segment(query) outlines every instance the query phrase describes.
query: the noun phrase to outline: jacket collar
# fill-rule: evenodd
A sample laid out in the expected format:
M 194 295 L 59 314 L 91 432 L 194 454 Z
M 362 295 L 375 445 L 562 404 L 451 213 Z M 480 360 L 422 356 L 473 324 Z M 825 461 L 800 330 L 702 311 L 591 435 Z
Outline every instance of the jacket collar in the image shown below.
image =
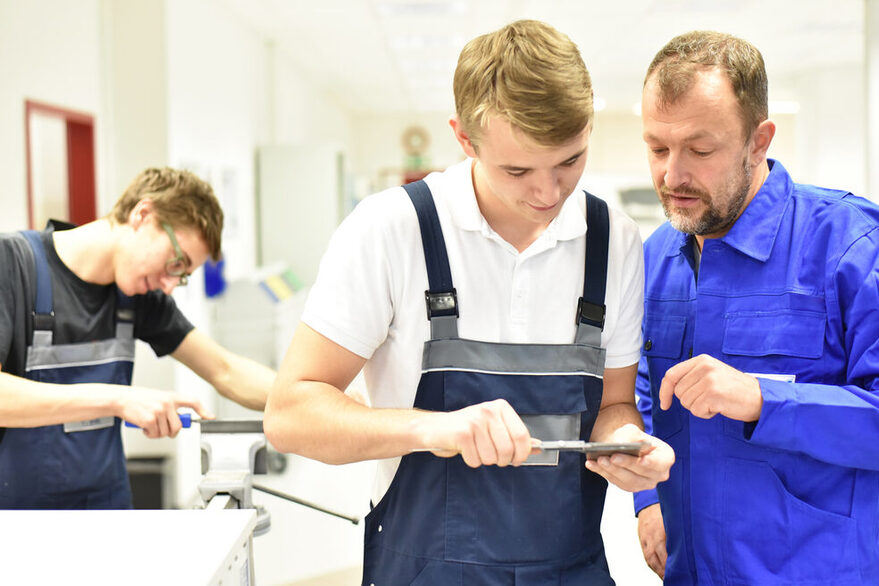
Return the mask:
M 719 240 L 744 254 L 762 262 L 766 261 L 771 254 L 787 202 L 793 189 L 793 182 L 789 174 L 779 162 L 768 158 L 770 172 L 760 189 L 726 235 Z M 692 246 L 693 236 L 675 231 L 675 237 L 669 239 L 666 255 L 671 256 L 682 254 L 685 249 Z

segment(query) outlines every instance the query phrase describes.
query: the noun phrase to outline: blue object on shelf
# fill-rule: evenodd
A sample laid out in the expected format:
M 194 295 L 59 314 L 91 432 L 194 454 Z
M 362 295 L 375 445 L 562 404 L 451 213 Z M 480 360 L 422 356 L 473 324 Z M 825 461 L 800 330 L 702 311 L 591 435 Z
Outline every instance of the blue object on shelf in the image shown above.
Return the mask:
M 218 262 L 213 262 L 210 258 L 204 263 L 205 293 L 206 297 L 210 298 L 215 297 L 221 294 L 225 291 L 227 284 L 224 275 L 224 270 L 225 260 L 221 258 Z

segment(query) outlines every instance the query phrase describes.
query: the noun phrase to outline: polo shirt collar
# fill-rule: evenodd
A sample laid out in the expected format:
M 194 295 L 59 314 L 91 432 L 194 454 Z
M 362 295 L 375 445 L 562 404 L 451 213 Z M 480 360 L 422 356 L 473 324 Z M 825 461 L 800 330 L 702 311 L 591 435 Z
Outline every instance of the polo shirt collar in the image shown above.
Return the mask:
M 447 172 L 451 174 L 450 181 L 445 183 L 449 188 L 445 195 L 449 204 L 448 209 L 454 225 L 463 230 L 472 231 L 481 231 L 484 220 L 478 207 L 472 177 L 472 170 L 473 158 L 468 158 L 463 161 L 448 168 Z
M 793 189 L 793 182 L 789 174 L 779 162 L 768 158 L 770 172 L 760 189 L 727 234 L 719 240 L 748 256 L 763 262 L 767 261 L 774 246 L 785 208 L 785 204 Z M 693 236 L 678 232 L 677 237 L 669 240 L 666 254 L 671 257 L 682 253 L 688 246 L 692 246 Z
M 449 185 L 455 186 L 446 196 L 449 203 L 449 211 L 454 225 L 463 230 L 472 231 L 480 231 L 487 235 L 494 233 L 479 209 L 472 179 L 472 171 L 473 159 L 469 158 L 449 168 L 454 175 Z M 550 224 L 540 238 L 555 241 L 575 239 L 586 233 L 585 212 L 579 203 L 581 200 L 576 191 L 566 200 L 559 214 Z

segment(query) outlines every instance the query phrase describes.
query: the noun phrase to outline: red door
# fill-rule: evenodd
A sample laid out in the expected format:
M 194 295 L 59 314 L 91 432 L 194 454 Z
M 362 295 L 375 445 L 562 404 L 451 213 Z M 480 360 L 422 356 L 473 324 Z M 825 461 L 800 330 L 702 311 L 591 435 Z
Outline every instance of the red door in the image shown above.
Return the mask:
M 49 214 L 54 218 L 80 225 L 96 219 L 96 193 L 94 139 L 94 119 L 91 115 L 30 100 L 25 100 L 26 152 L 29 228 L 41 229 L 47 218 L 43 216 Z M 43 133 L 37 132 L 36 128 L 52 128 L 53 124 L 41 124 L 46 121 L 60 121 L 61 136 L 53 137 L 51 131 Z M 48 201 L 55 198 L 66 199 L 66 205 L 57 206 Z M 55 186 L 59 186 L 65 193 L 54 193 Z M 48 194 L 42 187 L 47 184 Z

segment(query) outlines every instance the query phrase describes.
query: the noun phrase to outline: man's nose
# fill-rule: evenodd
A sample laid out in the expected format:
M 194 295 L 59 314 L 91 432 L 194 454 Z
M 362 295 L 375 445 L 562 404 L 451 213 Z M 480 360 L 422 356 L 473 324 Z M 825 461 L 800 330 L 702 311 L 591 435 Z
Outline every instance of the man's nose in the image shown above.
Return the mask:
M 550 206 L 554 205 L 560 200 L 561 194 L 561 188 L 558 176 L 555 172 L 549 172 L 538 177 L 534 189 L 535 195 L 539 202 L 543 206 Z
M 680 156 L 676 154 L 670 154 L 666 160 L 664 176 L 664 184 L 671 189 L 686 185 L 689 181 L 689 172 L 686 165 Z
M 168 275 L 164 272 L 159 282 L 162 290 L 166 295 L 170 295 L 173 291 L 175 287 L 179 284 L 180 277 Z

